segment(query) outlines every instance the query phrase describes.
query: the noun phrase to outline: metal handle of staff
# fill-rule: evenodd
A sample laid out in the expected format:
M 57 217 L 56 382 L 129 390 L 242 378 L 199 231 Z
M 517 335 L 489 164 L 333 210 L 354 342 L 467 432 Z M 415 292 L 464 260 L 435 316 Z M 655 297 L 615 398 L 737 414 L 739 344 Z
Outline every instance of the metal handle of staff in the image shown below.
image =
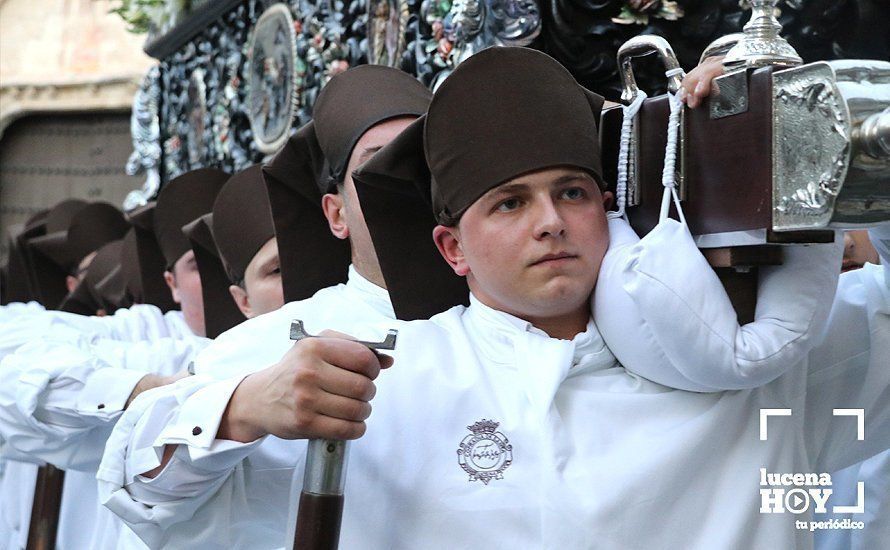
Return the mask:
M 320 439 L 309 440 L 307 452 L 303 485 L 299 500 L 296 529 L 293 548 L 301 550 L 335 550 L 338 546 L 344 499 L 345 475 L 349 446 L 347 441 Z M 373 350 L 394 350 L 398 331 L 390 330 L 383 342 L 357 342 Z M 294 320 L 291 325 L 290 338 L 296 341 L 312 337 L 305 330 L 301 320 Z

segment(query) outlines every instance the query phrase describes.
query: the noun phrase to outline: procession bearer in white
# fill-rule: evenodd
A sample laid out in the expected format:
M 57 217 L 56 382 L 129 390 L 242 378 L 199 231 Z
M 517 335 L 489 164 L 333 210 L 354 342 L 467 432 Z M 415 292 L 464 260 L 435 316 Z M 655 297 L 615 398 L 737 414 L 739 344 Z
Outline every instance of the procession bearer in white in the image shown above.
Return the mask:
M 431 93 L 404 72 L 378 66 L 360 66 L 335 77 L 323 89 L 314 108 L 314 121 L 300 130 L 265 168 L 276 224 L 288 221 L 289 212 L 276 203 L 283 198 L 302 205 L 287 232 L 277 234 L 286 300 L 293 300 L 278 311 L 252 319 L 219 336 L 195 361 L 196 377 L 146 399 L 137 400 L 122 418 L 109 441 L 99 474 L 101 498 L 151 546 L 185 544 L 180 531 L 166 527 L 192 516 L 199 503 L 214 495 L 221 500 L 238 499 L 243 487 L 231 483 L 221 487 L 226 477 L 198 475 L 187 502 L 180 502 L 182 476 L 190 477 L 219 462 L 225 470 L 232 459 L 225 443 L 210 454 L 191 455 L 189 441 L 213 441 L 220 419 L 238 382 L 199 390 L 198 382 L 269 367 L 262 372 L 271 381 L 291 377 L 291 373 L 273 366 L 293 347 L 289 337 L 290 319 L 301 317 L 311 332 L 331 328 L 360 334 L 364 327 L 396 319 L 382 276 L 350 173 L 384 146 L 427 109 Z M 367 379 L 359 373 L 344 373 L 330 367 L 319 379 L 326 387 L 321 390 L 317 381 L 305 380 L 304 388 L 319 399 L 307 416 L 317 434 L 327 429 L 354 429 L 364 418 L 344 423 L 337 419 L 350 414 L 364 415 L 346 395 L 367 390 Z M 291 443 L 269 440 L 255 460 L 246 462 L 246 468 L 263 487 L 289 488 L 292 475 Z M 347 239 L 352 261 L 345 284 L 332 284 L 331 273 L 347 274 L 336 258 Z M 210 534 L 220 546 L 252 544 L 249 539 L 229 540 L 226 531 Z M 374 356 L 359 346 L 359 356 L 365 360 L 357 369 L 380 369 Z M 325 236 L 306 221 L 325 216 Z M 336 358 L 308 359 L 318 369 Z M 148 476 L 139 476 L 138 486 L 132 484 L 134 476 L 152 471 Z M 238 444 L 236 461 L 245 455 Z M 255 523 L 255 529 L 266 529 L 262 523 Z M 276 537 L 274 530 L 261 538 Z M 288 256 L 296 248 L 301 254 Z
M 450 547 L 678 547 L 685 548 L 806 546 L 811 535 L 795 529 L 795 515 L 760 514 L 760 468 L 772 473 L 830 471 L 890 446 L 889 391 L 890 297 L 882 269 L 843 279 L 825 334 L 807 361 L 759 389 L 701 394 L 672 389 L 636 376 L 616 362 L 591 320 L 589 300 L 608 241 L 605 208 L 612 198 L 600 189 L 595 120 L 602 102 L 584 91 L 553 59 L 529 49 L 486 49 L 462 64 L 439 89 L 425 121 L 416 123 L 432 178 L 432 204 L 441 224 L 433 234 L 444 259 L 469 282 L 473 302 L 424 321 L 401 325 L 394 369 L 373 383 L 381 364 L 358 344 L 323 338 L 300 342 L 270 369 L 250 375 L 255 366 L 189 396 L 178 409 L 153 405 L 117 433 L 126 452 L 108 450 L 100 474 L 110 505 L 153 547 L 187 541 L 205 547 L 274 548 L 286 544 L 289 521 L 284 512 L 296 495 L 280 485 L 280 468 L 288 464 L 300 475 L 301 448 L 276 438 L 360 438 L 351 450 L 341 546 L 349 548 Z M 867 441 L 857 441 L 855 422 L 824 421 L 839 406 L 865 407 Z M 305 381 L 333 380 L 334 365 L 351 388 L 347 395 L 307 392 Z M 768 440 L 759 440 L 759 408 L 790 408 L 796 413 L 770 425 Z M 174 459 L 161 465 L 162 449 L 176 443 Z M 152 419 L 168 422 L 161 432 L 151 427 Z M 317 408 L 333 402 L 339 405 L 320 415 Z M 673 290 L 665 285 L 665 304 Z M 832 287 L 815 291 L 830 296 Z
M 209 210 L 227 175 L 214 169 L 191 172 L 168 183 L 160 194 L 157 207 L 152 211 L 154 232 L 165 258 L 169 291 L 184 311 L 163 313 L 152 304 L 139 305 L 106 318 L 46 312 L 22 323 L 22 328 L 30 325 L 31 331 L 21 331 L 30 341 L 0 363 L 0 377 L 4 381 L 0 396 L 0 432 L 15 450 L 67 470 L 58 537 L 60 547 L 116 547 L 116 534 L 104 522 L 95 495 L 95 472 L 112 426 L 133 398 L 146 390 L 169 383 L 185 375 L 189 362 L 205 344 L 200 282 L 187 240 L 181 231 L 181 226 Z M 4 340 L 13 341 L 13 335 L 4 335 Z

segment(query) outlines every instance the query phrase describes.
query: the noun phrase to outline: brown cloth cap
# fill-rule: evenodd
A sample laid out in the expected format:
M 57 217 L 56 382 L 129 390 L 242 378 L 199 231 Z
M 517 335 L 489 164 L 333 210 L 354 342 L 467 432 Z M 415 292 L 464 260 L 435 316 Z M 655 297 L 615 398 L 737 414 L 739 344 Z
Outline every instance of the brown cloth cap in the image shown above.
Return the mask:
M 24 227 L 11 235 L 10 241 L 8 271 L 9 280 L 7 288 L 7 302 L 25 302 L 34 300 L 39 302 L 41 299 L 31 259 L 30 251 L 27 242 L 29 238 L 45 234 L 45 225 L 49 210 L 45 209 L 36 213 L 26 220 Z
M 443 225 L 455 225 L 466 209 L 487 191 L 519 175 L 542 168 L 564 165 L 574 166 L 586 170 L 602 185 L 602 172 L 597 126 L 604 99 L 580 86 L 566 69 L 550 56 L 532 49 L 517 47 L 493 47 L 475 54 L 459 65 L 438 90 L 429 107 L 424 133 L 426 159 L 432 175 L 432 203 L 437 218 Z
M 226 268 L 230 280 L 235 284 L 243 279 L 247 266 L 261 247 L 275 235 L 268 194 L 263 176 L 261 165 L 254 165 L 232 176 L 225 184 L 217 197 L 213 207 L 213 236 L 223 264 Z
M 49 232 L 50 228 L 58 222 L 58 218 L 50 214 L 47 219 L 47 235 L 30 240 L 33 247 L 69 273 L 73 273 L 81 260 L 110 241 L 121 239 L 129 227 L 122 212 L 110 204 L 98 202 L 86 205 L 79 209 L 71 216 L 67 227 Z
M 173 301 L 171 293 L 164 279 L 164 272 L 166 268 L 166 262 L 154 232 L 154 214 L 157 202 L 150 202 L 145 205 L 128 213 L 128 218 L 133 227 L 135 237 L 138 266 L 130 265 L 126 268 L 130 270 L 139 269 L 138 283 L 133 283 L 133 289 L 141 288 L 141 296 L 135 295 L 135 302 L 154 305 L 164 312 L 179 309 L 178 305 Z
M 120 259 L 121 268 L 127 291 L 133 303 L 144 303 L 144 293 L 142 285 L 142 274 L 140 268 L 137 239 L 136 232 L 136 228 L 131 227 L 122 240 Z
M 56 234 L 50 241 L 57 241 L 48 245 L 51 249 L 60 239 L 60 233 L 67 231 L 75 214 L 88 205 L 84 200 L 68 199 L 57 204 L 45 213 L 39 213 L 27 221 L 24 231 L 18 236 L 18 245 L 25 258 L 28 270 L 30 288 L 34 298 L 48 309 L 56 309 L 67 294 L 65 279 L 70 272 L 53 259 L 35 249 L 32 245 L 33 241 L 44 238 L 49 234 Z
M 182 230 L 189 240 L 194 253 L 201 281 L 205 330 L 205 336 L 212 339 L 246 319 L 242 312 L 238 309 L 228 290 L 230 281 L 219 255 L 213 235 L 213 214 L 206 214 L 184 226 Z
M 333 77 L 324 87 L 317 98 L 313 112 L 318 142 L 328 164 L 328 174 L 318 182 L 323 193 L 331 192 L 336 184 L 344 181 L 349 158 L 356 143 L 366 131 L 376 124 L 395 117 L 409 115 L 418 116 L 426 112 L 431 96 L 429 90 L 413 77 L 398 69 L 377 65 L 361 65 Z
M 430 193 L 430 178 L 423 154 L 423 135 L 424 119 L 422 116 L 353 173 L 353 179 L 364 216 L 390 297 L 397 318 L 404 320 L 425 319 L 459 304 L 468 305 L 469 291 L 465 278 L 458 276 L 442 258 L 432 239 L 432 230 L 438 224 L 432 212 Z
M 170 271 L 178 259 L 190 250 L 190 243 L 182 231 L 182 227 L 212 210 L 213 203 L 219 191 L 230 175 L 220 170 L 205 168 L 188 172 L 175 178 L 165 185 L 159 193 L 153 219 L 154 231 L 166 262 L 166 268 Z
M 4 304 L 16 302 L 27 302 L 37 298 L 31 289 L 30 278 L 27 259 L 19 244 L 18 233 L 10 237 L 8 244 L 8 262 L 5 268 L 4 276 L 5 280 L 5 289 Z
M 324 158 L 316 137 L 314 124 L 311 122 L 301 128 L 263 168 L 278 245 L 284 296 L 286 303 L 309 298 L 320 289 L 346 281 L 351 257 L 349 241 L 336 238 L 331 232 L 321 207 L 322 196 L 317 183 L 324 172 Z
M 125 282 L 120 263 L 123 240 L 116 240 L 106 244 L 99 248 L 95 257 L 88 267 L 82 280 L 71 293 L 66 296 L 59 308 L 63 311 L 85 315 L 95 315 L 100 308 L 110 314 L 122 307 L 128 307 L 132 304 L 125 290 Z

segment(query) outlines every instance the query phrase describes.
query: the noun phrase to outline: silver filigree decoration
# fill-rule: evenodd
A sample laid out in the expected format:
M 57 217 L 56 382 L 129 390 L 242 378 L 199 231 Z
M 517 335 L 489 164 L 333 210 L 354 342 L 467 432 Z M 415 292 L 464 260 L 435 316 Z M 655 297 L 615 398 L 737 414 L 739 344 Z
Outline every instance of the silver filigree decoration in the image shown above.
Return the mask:
M 802 229 L 824 227 L 830 220 L 836 199 L 840 192 L 849 166 L 851 141 L 849 115 L 834 81 L 834 73 L 827 64 L 819 63 L 795 69 L 777 72 L 774 77 L 774 132 L 773 155 L 774 201 L 774 229 Z
M 192 166 L 200 166 L 203 162 L 206 148 L 204 139 L 207 117 L 207 91 L 205 83 L 205 70 L 197 68 L 190 74 L 187 91 L 187 146 L 189 161 Z
M 751 18 L 744 28 L 744 37 L 727 54 L 724 60 L 725 65 L 734 69 L 745 67 L 761 67 L 774 65 L 783 66 L 794 66 L 799 65 L 803 62 L 797 53 L 780 34 L 782 27 L 776 16 L 776 7 L 779 0 L 751 0 L 749 3 L 752 10 Z
M 430 55 L 429 62 L 440 69 L 431 83 L 434 90 L 442 83 L 458 64 L 480 50 L 493 46 L 527 46 L 540 34 L 542 22 L 540 8 L 536 0 L 455 0 L 446 14 L 441 13 L 446 3 L 426 0 L 421 7 L 421 15 L 433 30 L 433 37 L 425 46 L 426 53 Z
M 128 193 L 123 203 L 124 210 L 129 211 L 144 205 L 156 195 L 160 185 L 159 165 L 161 156 L 159 114 L 159 102 L 161 95 L 159 81 L 160 75 L 158 66 L 154 65 L 147 71 L 134 98 L 130 122 L 133 151 L 128 159 L 125 169 L 126 174 L 131 176 L 146 175 L 146 179 L 141 188 Z

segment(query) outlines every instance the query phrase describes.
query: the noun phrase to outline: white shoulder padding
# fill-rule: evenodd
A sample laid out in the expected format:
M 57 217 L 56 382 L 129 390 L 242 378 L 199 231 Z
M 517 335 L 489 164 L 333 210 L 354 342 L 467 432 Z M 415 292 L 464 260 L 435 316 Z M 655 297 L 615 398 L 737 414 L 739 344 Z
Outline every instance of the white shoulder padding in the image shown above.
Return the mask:
M 824 327 L 836 288 L 841 262 L 842 243 L 785 247 L 783 266 L 761 267 L 755 321 L 742 326 L 718 277 L 697 248 L 686 226 L 671 219 L 665 220 L 641 240 L 636 236 L 625 220 L 613 219 L 609 221 L 610 247 L 603 261 L 592 303 L 594 319 L 606 343 L 627 370 L 663 385 L 690 391 L 715 391 L 754 388 L 770 382 L 804 359 Z

